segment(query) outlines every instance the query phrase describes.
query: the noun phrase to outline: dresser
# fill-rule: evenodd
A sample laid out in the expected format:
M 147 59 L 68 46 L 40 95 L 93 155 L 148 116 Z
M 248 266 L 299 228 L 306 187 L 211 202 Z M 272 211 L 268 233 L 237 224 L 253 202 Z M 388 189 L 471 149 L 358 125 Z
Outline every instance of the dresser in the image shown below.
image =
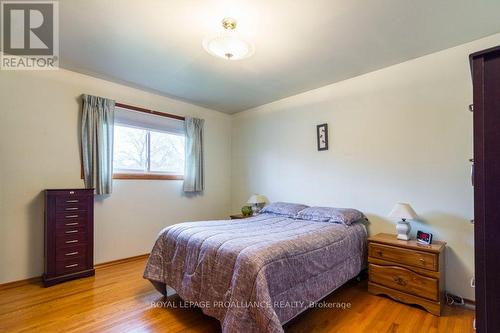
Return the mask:
M 369 276 L 368 291 L 373 294 L 384 294 L 398 301 L 410 304 L 418 304 L 434 315 L 440 316 L 444 299 L 444 278 L 445 242 L 435 241 L 430 245 L 420 245 L 414 240 L 404 241 L 396 239 L 396 235 L 381 233 L 369 238 L 368 253 L 368 270 Z
M 71 279 L 94 275 L 93 258 L 93 215 L 94 189 L 50 189 L 45 191 L 45 250 L 44 254 L 45 266 L 45 272 L 43 276 L 44 286 L 50 286 Z

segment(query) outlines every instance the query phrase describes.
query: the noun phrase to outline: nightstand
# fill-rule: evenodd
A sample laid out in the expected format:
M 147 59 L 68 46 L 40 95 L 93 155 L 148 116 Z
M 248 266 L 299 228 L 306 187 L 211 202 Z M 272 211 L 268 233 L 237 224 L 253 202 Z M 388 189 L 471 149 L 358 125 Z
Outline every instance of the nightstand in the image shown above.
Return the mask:
M 420 245 L 414 240 L 403 241 L 397 239 L 396 235 L 380 233 L 368 239 L 368 270 L 369 274 L 368 291 L 373 294 L 384 294 L 400 302 L 420 305 L 432 314 L 440 316 L 444 299 L 445 242 L 435 241 L 430 245 Z
M 242 219 L 252 217 L 252 215 L 248 216 L 245 216 L 241 214 L 236 214 L 234 215 L 230 215 L 230 219 Z

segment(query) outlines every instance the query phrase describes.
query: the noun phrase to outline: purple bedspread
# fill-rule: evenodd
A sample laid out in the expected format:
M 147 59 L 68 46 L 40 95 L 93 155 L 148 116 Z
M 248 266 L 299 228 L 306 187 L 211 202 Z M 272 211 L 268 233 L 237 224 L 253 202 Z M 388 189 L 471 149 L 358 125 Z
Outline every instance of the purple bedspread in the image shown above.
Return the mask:
M 366 228 L 359 222 L 347 227 L 342 224 L 298 220 L 265 214 L 246 219 L 181 223 L 165 228 L 158 237 L 145 268 L 144 278 L 151 280 L 156 286 L 166 284 L 173 288 L 183 300 L 203 304 L 203 312 L 218 319 L 221 323 L 222 332 L 283 332 L 282 325 L 309 307 L 311 303 L 318 301 L 358 274 L 366 264 Z

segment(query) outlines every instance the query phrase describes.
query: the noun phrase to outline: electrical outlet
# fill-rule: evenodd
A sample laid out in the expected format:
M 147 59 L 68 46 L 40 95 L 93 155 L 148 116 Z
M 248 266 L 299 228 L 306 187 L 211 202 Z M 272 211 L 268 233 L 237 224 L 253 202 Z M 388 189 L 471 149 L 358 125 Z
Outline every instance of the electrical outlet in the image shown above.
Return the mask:
M 462 297 L 448 293 L 446 293 L 446 299 L 448 304 L 451 305 L 464 305 L 465 303 Z

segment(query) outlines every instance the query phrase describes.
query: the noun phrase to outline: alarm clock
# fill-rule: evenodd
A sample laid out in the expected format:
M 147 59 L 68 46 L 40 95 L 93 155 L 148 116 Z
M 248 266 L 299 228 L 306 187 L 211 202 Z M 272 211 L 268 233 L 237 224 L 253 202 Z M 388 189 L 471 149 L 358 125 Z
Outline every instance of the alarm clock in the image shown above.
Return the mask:
M 419 230 L 418 232 L 417 230 L 417 242 L 421 244 L 428 245 L 430 245 L 432 242 L 433 235 L 431 233 L 427 233 Z

